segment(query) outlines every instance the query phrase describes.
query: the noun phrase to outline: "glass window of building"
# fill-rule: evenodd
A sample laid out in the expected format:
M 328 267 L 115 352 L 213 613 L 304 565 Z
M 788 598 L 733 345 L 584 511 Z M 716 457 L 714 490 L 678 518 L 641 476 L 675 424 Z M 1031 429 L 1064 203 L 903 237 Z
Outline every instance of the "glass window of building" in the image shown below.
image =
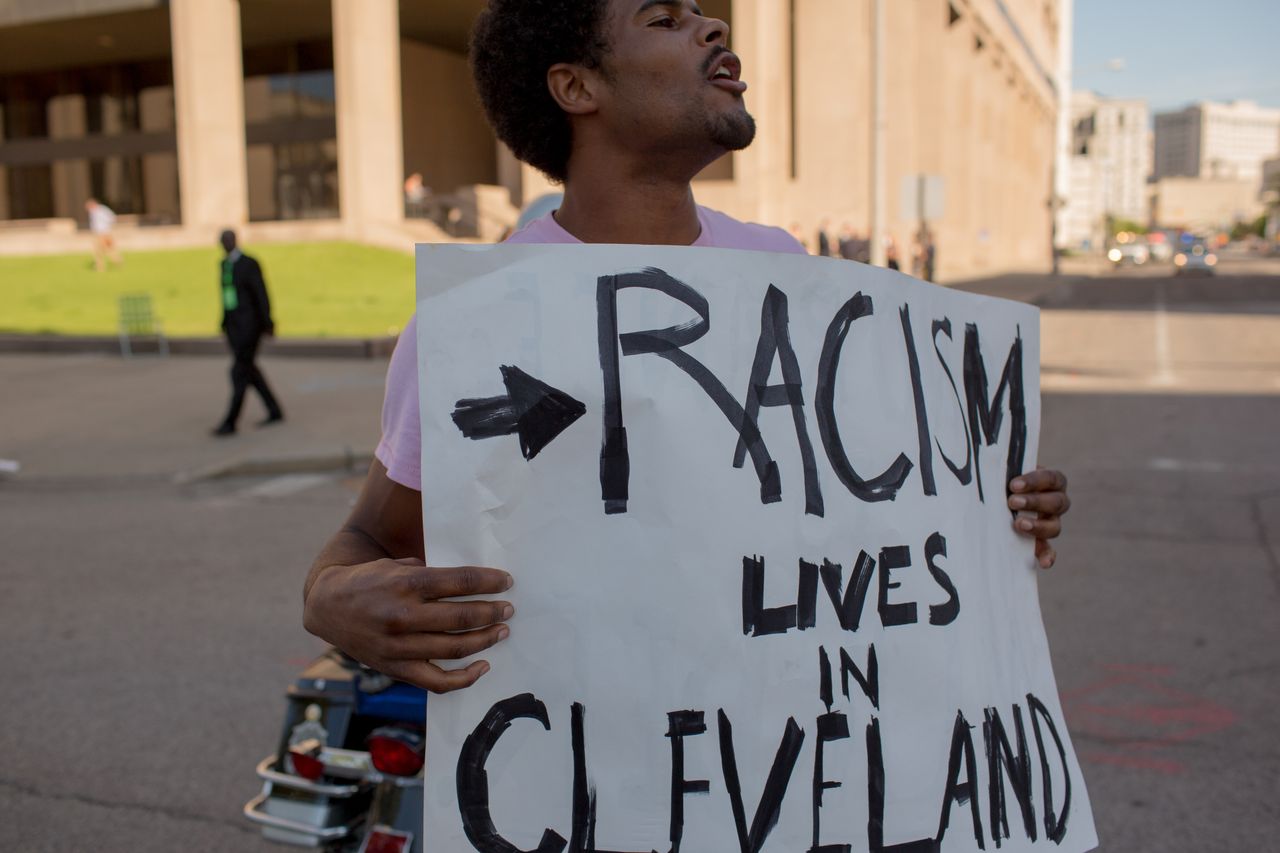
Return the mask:
M 75 19 L 74 23 L 38 18 L 6 28 L 6 49 L 0 59 L 0 219 L 71 218 L 85 224 L 84 202 L 91 196 L 104 202 L 124 218 L 122 223 L 159 224 L 178 222 L 180 213 L 168 10 L 160 7 Z
M 242 22 L 247 175 L 250 219 L 254 221 L 336 218 L 340 215 L 335 86 L 330 3 L 319 1 L 307 4 L 308 15 L 302 21 L 295 15 L 275 14 L 284 7 L 273 0 L 256 0 L 241 6 Z

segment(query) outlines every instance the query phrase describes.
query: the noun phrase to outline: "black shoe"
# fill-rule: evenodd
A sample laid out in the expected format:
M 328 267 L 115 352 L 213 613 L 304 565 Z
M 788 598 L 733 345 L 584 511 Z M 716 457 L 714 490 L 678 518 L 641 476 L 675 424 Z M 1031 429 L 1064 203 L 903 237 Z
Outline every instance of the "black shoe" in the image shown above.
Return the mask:
M 266 427 L 275 424 L 282 423 L 285 419 L 282 413 L 276 413 L 270 415 L 257 423 L 256 426 L 259 428 Z
M 225 437 L 233 435 L 236 433 L 236 429 L 234 425 L 229 423 L 224 422 L 210 432 L 215 437 Z

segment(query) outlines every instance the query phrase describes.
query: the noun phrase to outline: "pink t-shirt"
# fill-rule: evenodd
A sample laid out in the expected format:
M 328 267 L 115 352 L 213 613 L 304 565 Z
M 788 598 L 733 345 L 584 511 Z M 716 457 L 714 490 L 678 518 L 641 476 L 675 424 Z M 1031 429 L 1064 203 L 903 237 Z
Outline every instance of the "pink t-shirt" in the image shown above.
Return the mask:
M 382 419 L 382 438 L 374 454 L 386 468 L 391 480 L 414 490 L 421 491 L 421 435 L 419 402 L 416 313 L 400 335 L 388 369 Z M 806 253 L 804 247 L 783 229 L 738 221 L 720 212 L 699 206 L 697 210 L 702 232 L 692 246 L 751 250 L 798 254 Z M 573 244 L 582 242 L 561 227 L 549 213 L 510 236 L 506 242 L 518 244 Z

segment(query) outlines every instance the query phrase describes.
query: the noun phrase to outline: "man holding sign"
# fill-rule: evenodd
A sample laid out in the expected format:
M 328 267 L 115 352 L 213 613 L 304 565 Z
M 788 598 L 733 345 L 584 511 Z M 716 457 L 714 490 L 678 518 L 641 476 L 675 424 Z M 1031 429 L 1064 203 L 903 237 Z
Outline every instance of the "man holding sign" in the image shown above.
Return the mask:
M 657 3 L 646 0 L 599 0 L 583 3 L 580 15 L 567 19 L 561 3 L 495 0 L 481 19 L 474 48 L 477 82 L 496 131 L 516 153 L 566 184 L 562 208 L 514 236 L 509 242 L 699 245 L 801 253 L 804 249 L 782 230 L 741 223 L 694 204 L 691 179 L 716 158 L 750 144 L 755 126 L 743 103 L 738 60 L 727 50 L 728 26 L 702 16 L 694 2 Z M 306 628 L 367 664 L 394 677 L 440 693 L 470 685 L 488 670 L 484 660 L 453 671 L 431 663 L 468 657 L 504 639 L 510 604 L 452 604 L 444 599 L 467 595 L 501 595 L 513 581 L 504 571 L 480 568 L 424 568 L 418 441 L 415 326 L 410 321 L 390 368 L 382 444 L 359 500 L 347 522 L 318 555 L 304 588 Z M 1019 512 L 1018 530 L 1034 538 L 1039 565 L 1049 569 L 1057 558 L 1049 541 L 1061 534 L 1061 517 L 1070 506 L 1064 474 L 1036 469 L 1011 481 L 1009 507 Z
M 779 254 L 802 254 L 804 249 L 782 230 L 741 223 L 694 204 L 690 182 L 704 167 L 728 152 L 748 146 L 754 135 L 754 122 L 744 106 L 740 61 L 727 47 L 728 29 L 723 22 L 705 17 L 692 0 L 598 0 L 573 4 L 541 0 L 492 0 L 478 22 L 472 45 L 473 66 L 481 98 L 498 135 L 520 158 L 565 184 L 563 207 L 513 236 L 509 243 L 582 243 L 746 249 Z M 419 402 L 419 338 L 413 322 L 402 337 L 388 373 L 382 442 L 360 497 L 346 524 L 327 544 L 315 562 L 304 591 L 306 628 L 364 663 L 394 677 L 440 693 L 473 686 L 490 668 L 484 659 L 451 669 L 448 662 L 473 656 L 507 639 L 514 607 L 503 597 L 514 581 L 504 570 L 474 566 L 425 567 Z M 750 639 L 802 630 L 819 580 L 833 600 L 851 601 L 856 581 L 864 601 L 876 559 L 880 560 L 882 625 L 905 624 L 907 617 L 889 601 L 897 584 L 886 582 L 891 567 L 904 565 L 908 543 L 868 543 L 868 562 L 853 563 L 853 555 L 802 555 L 799 563 L 801 593 L 791 608 L 764 608 L 765 560 L 757 555 L 741 555 L 742 632 Z M 1057 471 L 1035 470 L 1011 478 L 1007 500 L 1018 532 L 1034 538 L 1038 564 L 1050 568 L 1055 557 L 1050 541 L 1061 532 L 1060 516 L 1069 508 L 1065 478 Z M 1017 805 L 1031 809 L 1027 733 L 1035 723 L 1035 745 L 1052 753 L 1059 733 L 1030 697 L 987 723 L 998 754 L 1005 729 L 1018 750 L 1007 749 L 1019 780 Z M 936 836 L 911 849 L 937 849 L 952 804 L 972 803 L 978 847 L 982 847 L 972 743 L 958 722 L 950 762 L 970 768 L 949 771 L 943 820 Z M 823 646 L 828 658 L 821 698 L 831 712 L 831 678 L 846 698 L 861 685 L 869 698 L 875 681 L 874 650 L 861 649 L 846 665 L 840 648 Z M 574 705 L 574 849 L 594 849 L 594 795 L 578 772 L 583 722 L 581 705 Z M 488 802 L 488 791 L 475 788 L 484 768 L 474 761 L 458 763 L 458 796 L 473 796 L 466 837 L 479 849 L 511 849 L 475 816 L 476 801 Z M 761 501 L 770 499 L 753 420 L 704 383 L 702 388 L 739 429 L 739 459 L 749 454 L 760 475 Z M 771 828 L 764 794 L 749 832 L 742 811 L 736 768 L 725 762 L 725 784 L 744 848 L 756 850 Z M 644 280 L 615 276 L 615 287 L 659 290 L 697 308 L 700 295 L 677 277 L 652 269 Z M 870 299 L 864 304 L 833 305 L 834 361 L 823 354 L 832 378 L 847 325 L 871 312 Z M 932 537 L 909 545 L 945 592 L 951 581 L 939 564 L 946 544 Z M 716 724 L 691 710 L 688 717 L 671 718 L 666 738 L 671 748 Z M 494 705 L 500 716 L 482 724 L 502 730 L 501 714 L 536 715 L 536 700 L 522 695 Z M 1044 836 L 1050 837 L 1066 828 L 1065 805 L 1054 819 L 1046 760 L 1036 765 L 1045 772 Z M 785 294 L 771 288 L 765 303 L 779 329 L 786 326 Z M 884 489 L 857 478 L 842 453 L 833 453 L 831 463 L 840 481 Z M 600 459 L 606 513 L 625 512 L 625 488 L 610 501 L 606 460 Z M 816 724 L 819 740 L 833 741 L 845 737 L 832 717 Z M 700 784 L 690 779 L 673 780 L 672 809 Z M 825 780 L 815 768 L 814 849 L 849 849 L 818 846 L 817 810 Z M 800 748 L 803 730 L 788 726 L 778 753 Z M 852 606 L 839 612 L 843 630 L 857 629 Z M 723 709 L 719 729 L 722 750 L 733 738 Z M 956 619 L 942 603 L 939 614 L 921 613 L 919 621 Z M 973 381 L 986 394 L 985 370 L 969 370 L 964 375 Z M 840 439 L 818 418 L 828 452 Z M 806 488 L 805 516 L 822 516 L 812 503 L 812 489 Z M 990 801 L 993 819 L 1009 817 L 994 795 Z M 805 295 L 793 289 L 792 311 L 799 316 Z M 755 407 L 779 405 L 779 400 L 764 394 Z M 879 850 L 885 844 L 882 830 L 868 842 Z M 624 340 L 622 356 L 658 350 L 628 349 Z M 591 839 L 584 837 L 586 811 L 590 811 Z M 605 595 L 606 600 L 632 604 L 633 598 Z M 911 467 L 909 461 L 896 478 L 900 487 Z M 582 560 L 585 550 L 565 552 L 566 558 Z M 543 837 L 549 850 L 557 849 L 554 834 Z M 762 377 L 767 385 L 773 360 L 768 360 Z M 503 367 L 509 390 L 515 373 Z M 671 845 L 679 847 L 673 816 Z M 533 575 L 522 580 L 531 587 L 541 581 Z M 745 733 L 748 723 L 739 717 L 733 720 Z M 884 807 L 884 779 L 880 779 L 880 806 Z M 869 763 L 872 741 L 870 726 L 867 734 Z M 452 766 L 438 771 L 451 779 Z M 998 500 L 1002 490 L 987 488 Z M 633 249 L 627 259 L 645 255 Z M 910 338 L 908 318 L 901 323 Z M 606 360 L 602 332 L 601 361 Z

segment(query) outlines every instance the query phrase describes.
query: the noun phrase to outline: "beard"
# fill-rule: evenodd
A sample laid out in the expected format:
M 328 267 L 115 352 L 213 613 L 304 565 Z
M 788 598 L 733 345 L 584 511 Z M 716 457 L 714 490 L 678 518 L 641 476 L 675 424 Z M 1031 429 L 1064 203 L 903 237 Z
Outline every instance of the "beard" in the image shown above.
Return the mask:
M 709 138 L 716 146 L 728 151 L 738 151 L 747 148 L 755 138 L 756 126 L 754 118 L 743 108 L 731 113 L 722 113 L 709 118 Z

